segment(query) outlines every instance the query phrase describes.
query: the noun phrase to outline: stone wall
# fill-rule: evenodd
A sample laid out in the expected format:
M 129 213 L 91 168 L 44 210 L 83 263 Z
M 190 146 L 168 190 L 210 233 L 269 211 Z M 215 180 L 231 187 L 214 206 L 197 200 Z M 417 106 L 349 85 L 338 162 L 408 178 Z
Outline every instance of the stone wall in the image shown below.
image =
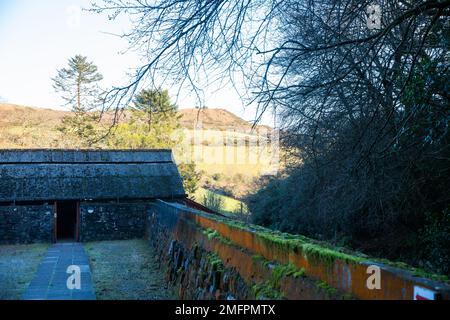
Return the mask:
M 331 299 L 381 299 L 414 300 L 416 288 L 434 293 L 435 299 L 450 299 L 450 286 L 447 280 L 401 264 L 373 259 L 357 253 L 353 253 L 300 236 L 283 233 L 205 213 L 177 204 L 158 201 L 152 206 L 148 220 L 148 238 L 158 254 L 159 261 L 168 267 L 167 281 L 177 289 L 181 299 Z M 373 267 L 378 268 L 379 286 L 368 288 L 368 283 L 375 284 L 369 278 L 374 275 Z
M 53 234 L 53 205 L 21 205 L 19 206 L 0 206 L 0 244 L 14 244 L 44 242 L 51 242 Z
M 194 225 L 178 225 L 179 229 L 178 234 L 185 237 L 172 237 L 174 231 L 171 225 L 171 219 L 175 217 L 170 214 L 158 217 L 154 212 L 149 218 L 148 225 L 148 237 L 160 264 L 161 269 L 167 270 L 166 278 L 169 284 L 174 287 L 179 299 L 194 300 L 228 299 L 246 299 L 250 297 L 249 287 L 234 268 L 225 267 L 220 258 L 211 251 L 206 249 L 196 240 L 195 236 L 201 236 L 203 233 L 197 233 Z
M 297 269 L 290 269 L 286 266 L 272 262 L 265 261 L 253 252 L 234 244 L 221 236 L 213 230 L 203 228 L 182 211 L 170 206 L 161 203 L 154 204 L 148 219 L 148 238 L 158 256 L 158 260 L 167 271 L 167 282 L 177 290 L 179 299 L 223 300 L 244 299 L 266 299 L 299 298 L 299 293 L 303 299 L 342 299 L 347 296 L 344 291 L 332 290 L 325 286 L 320 286 L 320 282 L 303 276 Z
M 181 242 L 173 240 L 169 246 L 167 263 L 168 267 L 167 279 L 169 283 L 177 288 L 179 298 L 185 300 L 207 300 L 218 299 L 223 300 L 246 299 L 250 298 L 251 293 L 247 284 L 235 269 L 231 268 L 226 268 L 218 256 L 211 252 L 204 249 L 195 242 L 191 248 L 188 248 Z
M 90 241 L 117 240 L 139 238 L 144 237 L 146 228 L 146 221 L 150 204 L 141 202 L 132 202 L 128 203 L 80 203 L 80 242 Z

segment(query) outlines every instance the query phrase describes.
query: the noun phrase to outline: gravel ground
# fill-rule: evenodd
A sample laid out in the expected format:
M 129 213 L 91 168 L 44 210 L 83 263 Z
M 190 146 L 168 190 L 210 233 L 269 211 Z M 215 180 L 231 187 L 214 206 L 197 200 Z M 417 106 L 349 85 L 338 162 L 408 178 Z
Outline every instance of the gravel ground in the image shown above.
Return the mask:
M 171 290 L 167 288 L 164 278 L 164 271 L 157 268 L 157 262 L 153 254 L 152 247 L 144 240 L 125 240 L 123 241 L 107 241 L 86 243 L 85 248 L 89 257 L 95 292 L 98 300 L 150 300 L 175 299 L 175 295 Z
M 0 300 L 18 300 L 26 289 L 33 278 L 39 264 L 49 248 L 50 244 L 34 244 L 30 245 L 0 245 Z

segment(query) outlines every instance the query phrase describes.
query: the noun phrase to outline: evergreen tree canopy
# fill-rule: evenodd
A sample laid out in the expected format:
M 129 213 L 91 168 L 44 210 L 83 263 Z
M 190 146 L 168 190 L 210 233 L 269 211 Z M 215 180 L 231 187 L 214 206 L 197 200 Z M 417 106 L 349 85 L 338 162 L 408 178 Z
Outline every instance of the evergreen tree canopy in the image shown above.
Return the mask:
M 131 112 L 131 117 L 130 121 L 119 124 L 108 142 L 111 147 L 128 148 L 136 149 L 137 148 L 172 148 L 181 141 L 180 128 L 179 120 L 180 116 L 177 112 L 177 106 L 171 102 L 170 97 L 167 90 L 155 89 L 157 90 L 150 90 L 144 89 L 135 97 L 133 105 L 130 106 Z
M 131 108 L 135 118 L 145 122 L 147 126 L 147 130 L 149 131 L 154 127 L 158 126 L 163 122 L 168 122 L 172 118 L 176 117 L 177 106 L 171 103 L 168 91 L 159 89 L 154 90 L 144 89 L 137 95 Z
M 98 138 L 98 133 L 94 122 L 99 121 L 99 114 L 96 110 L 103 100 L 102 96 L 102 92 L 98 84 L 104 77 L 98 72 L 98 68 L 92 62 L 88 62 L 87 57 L 77 55 L 69 60 L 68 67 L 58 70 L 56 77 L 52 79 L 54 83 L 53 87 L 61 96 L 67 106 L 70 106 L 74 115 L 65 117 L 62 125 L 59 130 L 75 138 L 74 143 L 84 147 L 91 147 Z
M 73 112 L 79 112 L 91 110 L 95 108 L 101 100 L 101 92 L 97 82 L 102 81 L 103 77 L 98 71 L 98 67 L 91 62 L 88 62 L 87 57 L 79 55 L 69 59 L 68 68 L 63 68 L 57 71 L 57 76 L 52 79 L 54 82 L 54 89 L 61 94 L 62 99 L 71 107 Z

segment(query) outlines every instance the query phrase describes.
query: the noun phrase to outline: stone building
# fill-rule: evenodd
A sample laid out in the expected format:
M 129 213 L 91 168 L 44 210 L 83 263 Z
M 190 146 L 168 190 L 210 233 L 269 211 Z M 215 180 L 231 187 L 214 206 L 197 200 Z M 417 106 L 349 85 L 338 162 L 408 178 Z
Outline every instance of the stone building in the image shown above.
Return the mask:
M 157 199 L 168 200 L 185 199 L 185 194 L 181 178 L 170 150 L 107 151 L 53 150 L 1 150 L 0 155 L 0 243 L 22 243 L 60 241 L 64 240 L 77 241 L 106 240 L 144 237 L 146 222 L 152 202 Z

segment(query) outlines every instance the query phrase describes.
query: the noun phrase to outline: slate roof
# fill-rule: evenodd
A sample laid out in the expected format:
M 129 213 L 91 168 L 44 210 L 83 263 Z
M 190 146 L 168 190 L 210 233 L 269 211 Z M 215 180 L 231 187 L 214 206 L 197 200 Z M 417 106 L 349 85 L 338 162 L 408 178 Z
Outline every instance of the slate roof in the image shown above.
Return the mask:
M 99 151 L 87 150 L 0 150 L 0 202 L 21 201 L 94 199 L 162 199 L 181 198 L 185 196 L 181 178 L 170 150 L 103 150 Z

